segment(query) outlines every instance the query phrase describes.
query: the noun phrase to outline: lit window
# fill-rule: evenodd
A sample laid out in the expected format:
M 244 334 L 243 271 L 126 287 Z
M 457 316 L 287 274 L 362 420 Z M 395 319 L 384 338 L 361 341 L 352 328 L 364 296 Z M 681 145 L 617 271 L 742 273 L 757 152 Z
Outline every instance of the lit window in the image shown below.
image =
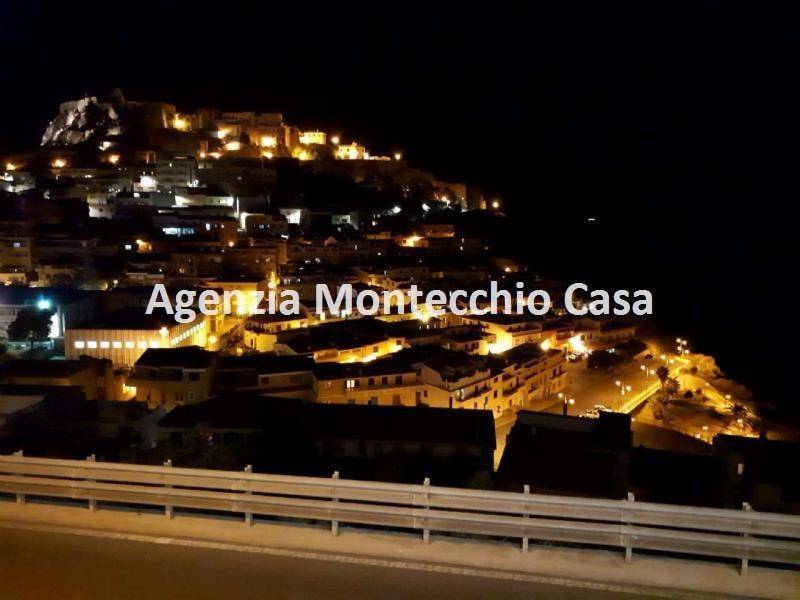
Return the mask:
M 355 386 L 355 380 L 353 379 L 350 379 L 346 380 L 346 385 L 347 389 L 353 389 Z
M 133 349 L 135 345 L 133 341 L 126 341 L 125 344 L 125 348 L 129 349 Z
M 122 342 L 118 341 L 116 341 L 112 342 L 112 348 L 118 349 L 122 348 Z
M 147 347 L 147 342 L 143 341 L 139 341 L 141 342 L 138 342 L 138 348 L 141 349 L 146 349 Z
M 77 349 L 82 349 L 85 347 L 85 343 L 82 341 L 77 341 L 74 343 L 74 347 Z
M 87 343 L 87 347 L 91 349 L 93 349 L 97 348 L 97 342 L 95 341 L 88 341 Z
M 107 341 L 101 341 L 100 344 L 100 348 L 104 349 L 108 349 L 110 347 L 110 343 Z
M 160 346 L 160 342 L 155 340 L 154 340 L 150 342 L 150 347 L 153 348 L 159 348 Z

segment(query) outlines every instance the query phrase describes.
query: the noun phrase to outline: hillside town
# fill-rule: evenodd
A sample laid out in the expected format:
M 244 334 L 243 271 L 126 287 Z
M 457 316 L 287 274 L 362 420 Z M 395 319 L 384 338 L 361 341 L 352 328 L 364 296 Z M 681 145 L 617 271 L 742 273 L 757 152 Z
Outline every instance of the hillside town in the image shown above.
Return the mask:
M 742 387 L 723 378 L 712 358 L 694 353 L 689 340 L 659 334 L 645 318 L 571 314 L 562 308 L 567 281 L 545 278 L 516 257 L 499 255 L 494 240 L 506 217 L 502 199 L 411 166 L 402 147 L 372 151 L 343 131 L 299 128 L 279 113 L 184 110 L 168 103 L 132 101 L 116 90 L 107 101 L 89 97 L 61 104 L 36 149 L 0 158 L 0 454 L 22 451 L 25 455 L 138 462 L 280 473 L 419 483 L 428 478 L 441 485 L 520 490 L 525 485 L 538 492 L 620 498 L 629 494 L 659 502 L 738 507 L 745 501 L 762 510 L 800 511 L 800 497 L 789 473 L 771 468 L 771 457 L 800 455 L 796 433 L 763 417 Z M 512 294 L 518 284 L 547 291 L 557 302 L 547 314 L 456 314 L 424 305 L 416 314 L 401 310 L 410 288 L 481 291 L 493 281 Z M 229 314 L 196 313 L 189 323 L 145 308 L 159 283 L 173 294 L 181 290 L 231 292 L 235 302 Z M 320 311 L 314 299 L 318 287 L 396 292 L 397 310 L 378 315 Z M 293 290 L 301 300 L 298 315 L 262 314 L 255 294 Z

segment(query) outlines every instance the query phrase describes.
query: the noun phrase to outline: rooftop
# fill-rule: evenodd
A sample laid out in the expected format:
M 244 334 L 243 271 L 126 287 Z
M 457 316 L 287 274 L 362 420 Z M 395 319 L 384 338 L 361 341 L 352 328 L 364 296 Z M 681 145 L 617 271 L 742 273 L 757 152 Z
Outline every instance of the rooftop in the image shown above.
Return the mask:
M 180 367 L 194 369 L 205 369 L 210 367 L 218 353 L 205 350 L 198 346 L 188 346 L 179 348 L 159 349 L 151 348 L 145 351 L 142 355 L 136 362 L 136 366 L 173 367 Z

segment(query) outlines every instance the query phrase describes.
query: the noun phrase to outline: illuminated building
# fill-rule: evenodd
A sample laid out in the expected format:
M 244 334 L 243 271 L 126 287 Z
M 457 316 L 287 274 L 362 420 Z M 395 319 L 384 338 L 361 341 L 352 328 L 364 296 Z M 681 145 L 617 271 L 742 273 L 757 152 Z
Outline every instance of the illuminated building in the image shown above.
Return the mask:
M 170 348 L 194 345 L 205 346 L 208 326 L 202 313 L 198 313 L 195 321 L 188 323 L 179 323 L 162 311 L 158 314 L 147 315 L 141 307 L 131 307 L 121 309 L 101 317 L 92 322 L 77 327 L 69 328 L 65 331 L 65 351 L 67 359 L 74 359 L 84 355 L 111 360 L 114 365 L 120 367 L 132 367 L 142 354 L 149 348 Z
M 301 144 L 314 145 L 326 145 L 326 133 L 321 131 L 307 131 L 300 134 L 299 140 Z
M 335 158 L 343 160 L 362 160 L 366 158 L 366 148 L 354 142 L 355 143 L 338 145 L 335 150 L 334 154 Z
M 180 131 L 189 131 L 191 126 L 190 120 L 186 118 L 176 114 L 175 118 L 174 118 L 172 123 L 174 128 Z
M 85 356 L 78 360 L 61 360 L 55 361 L 46 359 L 38 360 L 30 359 L 10 360 L 0 366 L 0 384 L 23 386 L 54 386 L 80 389 L 86 400 L 123 400 L 123 379 L 114 373 L 110 361 L 94 359 Z
M 325 403 L 356 404 L 391 406 L 416 406 L 424 404 L 427 397 L 425 386 L 418 382 L 414 369 L 400 361 L 389 358 L 364 363 L 360 362 L 347 364 L 333 363 L 322 363 L 314 365 L 314 392 L 317 402 Z
M 127 385 L 136 389 L 136 397 L 138 401 L 147 403 L 148 407 L 152 409 L 160 407 L 171 408 L 175 406 L 205 401 L 209 393 L 216 354 L 196 346 L 166 349 L 148 349 L 136 360 L 133 371 L 126 381 Z
M 278 313 L 274 314 L 254 315 L 248 318 L 244 328 L 243 340 L 246 347 L 259 352 L 272 352 L 281 332 L 308 327 L 310 323 L 309 317 L 304 313 L 293 316 L 285 316 Z

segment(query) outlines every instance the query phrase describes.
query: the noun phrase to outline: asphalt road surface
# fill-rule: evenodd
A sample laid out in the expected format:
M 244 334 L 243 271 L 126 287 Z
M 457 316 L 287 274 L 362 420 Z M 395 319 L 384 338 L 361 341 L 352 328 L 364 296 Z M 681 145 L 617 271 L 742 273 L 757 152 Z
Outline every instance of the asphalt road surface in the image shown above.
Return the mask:
M 485 599 L 552 598 L 561 600 L 627 598 L 633 595 L 579 588 L 404 569 L 231 551 L 168 545 L 0 528 L 0 597 L 4 600 L 57 599 L 183 599 L 298 598 L 358 600 L 364 598 L 392 599 L 397 598 Z

